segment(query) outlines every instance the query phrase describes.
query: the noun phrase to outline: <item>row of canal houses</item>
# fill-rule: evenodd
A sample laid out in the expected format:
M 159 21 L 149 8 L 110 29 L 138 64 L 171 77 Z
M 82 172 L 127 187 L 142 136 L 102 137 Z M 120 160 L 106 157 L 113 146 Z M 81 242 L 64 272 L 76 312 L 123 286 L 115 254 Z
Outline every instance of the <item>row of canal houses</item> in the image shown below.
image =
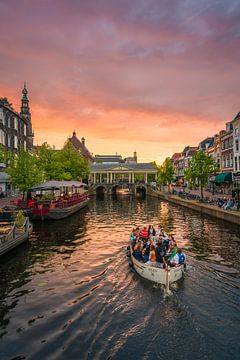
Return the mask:
M 227 194 L 231 194 L 234 189 L 240 189 L 240 111 L 232 121 L 226 123 L 226 128 L 213 136 L 202 140 L 197 147 L 186 146 L 181 153 L 174 153 L 171 159 L 175 170 L 175 181 L 180 185 L 184 185 L 184 172 L 189 167 L 189 163 L 195 153 L 200 149 L 204 150 L 209 155 L 217 162 L 219 171 L 218 174 L 209 177 L 209 188 L 218 190 L 223 193 Z

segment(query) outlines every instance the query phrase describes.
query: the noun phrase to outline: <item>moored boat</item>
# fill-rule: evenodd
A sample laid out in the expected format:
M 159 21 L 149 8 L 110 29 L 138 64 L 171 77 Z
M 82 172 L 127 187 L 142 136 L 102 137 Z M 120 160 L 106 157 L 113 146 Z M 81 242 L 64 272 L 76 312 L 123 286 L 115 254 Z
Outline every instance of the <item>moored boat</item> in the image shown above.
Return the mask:
M 14 248 L 22 243 L 28 239 L 33 229 L 32 225 L 29 221 L 29 217 L 25 213 L 17 211 L 1 211 L 0 214 L 0 256 Z
M 28 200 L 19 202 L 19 207 L 27 210 L 29 217 L 33 220 L 59 220 L 68 217 L 86 206 L 90 200 L 87 194 L 87 185 L 83 183 L 75 181 L 59 181 L 51 180 L 38 185 L 28 190 Z

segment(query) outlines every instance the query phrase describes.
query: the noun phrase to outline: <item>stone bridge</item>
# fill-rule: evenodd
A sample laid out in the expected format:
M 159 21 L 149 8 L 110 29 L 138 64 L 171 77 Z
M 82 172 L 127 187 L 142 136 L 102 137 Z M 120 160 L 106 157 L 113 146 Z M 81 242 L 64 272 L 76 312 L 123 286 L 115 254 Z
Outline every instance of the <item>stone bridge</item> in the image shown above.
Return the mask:
M 146 195 L 153 195 L 154 190 L 153 187 L 148 184 L 144 183 L 127 184 L 117 183 L 112 184 L 102 183 L 96 183 L 98 184 L 93 184 L 89 189 L 89 193 L 93 195 L 94 194 L 101 194 L 112 195 L 117 194 L 118 190 L 120 194 L 120 192 L 125 189 L 128 189 L 130 195 L 135 195 L 139 194 Z

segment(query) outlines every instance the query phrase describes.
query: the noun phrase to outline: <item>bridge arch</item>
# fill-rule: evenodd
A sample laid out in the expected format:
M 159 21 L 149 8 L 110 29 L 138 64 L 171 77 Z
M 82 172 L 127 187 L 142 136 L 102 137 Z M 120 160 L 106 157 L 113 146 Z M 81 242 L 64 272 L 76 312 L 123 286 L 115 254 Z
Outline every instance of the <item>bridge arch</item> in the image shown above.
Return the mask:
M 95 191 L 96 195 L 103 195 L 107 193 L 107 190 L 108 192 L 107 186 L 100 184 L 95 186 Z
M 143 184 L 137 184 L 139 185 L 135 185 L 135 195 L 139 195 L 138 194 L 143 196 L 144 198 L 147 194 L 147 185 Z

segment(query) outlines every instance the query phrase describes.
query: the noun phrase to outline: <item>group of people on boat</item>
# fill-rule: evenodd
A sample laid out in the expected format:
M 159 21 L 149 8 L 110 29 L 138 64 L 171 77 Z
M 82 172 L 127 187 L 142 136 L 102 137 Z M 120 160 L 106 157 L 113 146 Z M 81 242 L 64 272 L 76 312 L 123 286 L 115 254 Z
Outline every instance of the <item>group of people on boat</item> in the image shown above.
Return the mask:
M 153 225 L 141 227 L 137 227 L 132 230 L 130 237 L 130 245 L 133 256 L 139 261 L 144 262 L 152 266 L 155 266 L 165 268 L 168 266 L 173 267 L 171 266 L 181 265 L 186 263 L 186 254 L 184 254 L 181 248 L 177 246 L 176 241 L 172 235 L 167 235 L 167 234 L 161 225 L 157 226 L 155 229 Z

